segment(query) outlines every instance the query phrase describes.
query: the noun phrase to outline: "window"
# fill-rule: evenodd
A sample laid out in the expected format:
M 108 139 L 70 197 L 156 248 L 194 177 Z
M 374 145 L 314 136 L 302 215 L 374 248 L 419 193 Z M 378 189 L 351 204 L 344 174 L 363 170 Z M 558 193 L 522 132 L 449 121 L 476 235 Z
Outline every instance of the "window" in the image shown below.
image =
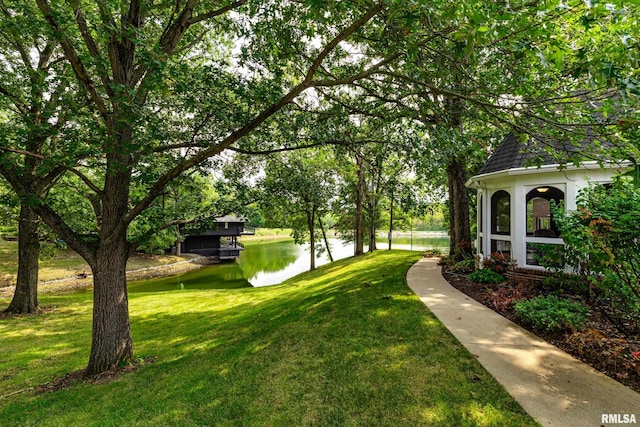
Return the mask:
M 510 197 L 509 193 L 503 190 L 500 190 L 493 194 L 491 201 L 491 232 L 495 234 L 510 235 Z
M 492 239 L 491 242 L 491 253 L 497 253 L 510 254 L 511 252 L 511 242 L 509 241 L 496 240 Z
M 527 208 L 527 236 L 553 238 L 560 237 L 560 232 L 553 219 L 552 208 L 552 201 L 557 205 L 564 201 L 564 193 L 560 190 L 554 187 L 548 186 L 540 186 L 530 191 L 526 196 Z
M 484 209 L 483 200 L 483 196 L 481 193 L 478 200 L 479 220 L 478 229 L 481 234 L 483 231 L 483 207 Z

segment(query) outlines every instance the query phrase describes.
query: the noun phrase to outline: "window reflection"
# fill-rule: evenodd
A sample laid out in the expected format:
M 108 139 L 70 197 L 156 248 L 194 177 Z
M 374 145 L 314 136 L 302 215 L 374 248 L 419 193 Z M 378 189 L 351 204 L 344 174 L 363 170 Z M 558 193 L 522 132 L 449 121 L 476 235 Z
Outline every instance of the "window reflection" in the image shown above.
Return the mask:
M 554 187 L 545 186 L 535 188 L 528 193 L 526 198 L 527 202 L 527 236 L 554 238 L 560 236 L 560 232 L 553 218 L 551 204 L 553 200 L 556 205 L 564 201 L 564 192 Z
M 509 193 L 503 190 L 500 190 L 493 194 L 491 201 L 491 226 L 493 234 L 497 234 L 510 235 L 510 197 Z

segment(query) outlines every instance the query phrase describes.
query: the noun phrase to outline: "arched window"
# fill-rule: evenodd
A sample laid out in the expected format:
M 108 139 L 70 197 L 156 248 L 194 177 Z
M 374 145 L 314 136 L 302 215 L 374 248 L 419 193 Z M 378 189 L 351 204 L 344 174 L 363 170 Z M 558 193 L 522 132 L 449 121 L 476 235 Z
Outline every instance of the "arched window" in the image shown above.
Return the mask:
M 495 234 L 510 235 L 510 197 L 509 193 L 503 190 L 500 190 L 493 194 L 491 198 L 491 232 Z
M 552 186 L 542 186 L 534 189 L 529 192 L 526 197 L 527 207 L 527 235 L 535 237 L 545 237 L 554 238 L 560 236 L 560 232 L 554 220 L 551 205 L 552 200 L 557 205 L 564 201 L 564 192 Z

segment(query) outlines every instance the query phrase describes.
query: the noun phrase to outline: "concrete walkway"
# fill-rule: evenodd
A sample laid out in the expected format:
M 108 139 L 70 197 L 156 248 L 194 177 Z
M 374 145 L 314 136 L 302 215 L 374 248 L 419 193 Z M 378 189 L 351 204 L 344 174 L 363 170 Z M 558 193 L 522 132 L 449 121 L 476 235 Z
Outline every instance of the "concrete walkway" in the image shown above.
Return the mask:
M 632 414 L 640 426 L 640 395 L 537 337 L 452 287 L 442 276 L 436 259 L 423 258 L 408 270 L 407 281 L 409 286 L 452 333 L 479 361 L 488 372 L 497 379 L 531 416 L 544 426 L 588 426 L 617 425 L 603 418 L 603 414 L 616 414 L 622 422 L 625 413 L 628 421 Z

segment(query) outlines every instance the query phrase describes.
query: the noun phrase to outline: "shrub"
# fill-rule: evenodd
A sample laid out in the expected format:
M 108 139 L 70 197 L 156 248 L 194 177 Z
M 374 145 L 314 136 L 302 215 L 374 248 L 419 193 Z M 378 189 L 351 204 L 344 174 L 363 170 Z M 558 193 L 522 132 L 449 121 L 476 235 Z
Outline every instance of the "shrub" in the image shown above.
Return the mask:
M 461 261 L 460 261 L 453 265 L 452 270 L 459 273 L 470 273 L 474 271 L 475 269 L 475 260 L 472 258 L 468 258 Z
M 549 331 L 566 330 L 579 331 L 585 328 L 589 311 L 588 307 L 580 303 L 560 298 L 554 295 L 550 295 L 545 297 L 537 297 L 530 300 L 519 301 L 515 305 L 516 314 L 521 320 L 535 327 Z
M 423 256 L 428 257 L 440 257 L 442 256 L 442 252 L 441 250 L 437 248 L 432 248 L 434 249 L 429 249 L 424 251 L 423 254 Z
M 490 293 L 490 302 L 496 311 L 503 314 L 507 314 L 514 306 L 519 301 L 533 297 L 532 289 L 534 288 L 530 285 L 521 284 L 513 285 L 506 283 L 498 287 L 498 289 Z
M 640 332 L 640 301 L 629 287 L 620 282 L 619 278 L 614 273 L 609 273 L 602 278 L 599 286 L 602 291 L 600 298 L 603 302 L 603 309 L 610 320 L 614 322 L 619 329 L 624 330 L 632 334 Z
M 453 255 L 445 255 L 447 256 L 442 256 L 438 264 L 439 265 L 445 266 L 450 268 L 452 266 L 456 263 L 455 258 Z
M 543 282 L 545 287 L 555 294 L 568 294 L 580 297 L 588 301 L 594 301 L 597 295 L 601 293 L 593 281 L 587 280 L 582 276 L 560 272 L 556 272 L 552 275 L 545 278 Z
M 577 274 L 594 278 L 615 274 L 621 284 L 629 288 L 635 295 L 636 299 L 640 300 L 640 226 L 640 188 L 636 188 L 633 183 L 619 177 L 609 188 L 597 184 L 582 190 L 577 199 L 577 210 L 564 215 L 562 211 L 555 210 L 554 214 L 560 227 L 565 245 L 563 257 L 567 265 Z
M 490 257 L 483 260 L 483 265 L 485 269 L 488 269 L 497 273 L 504 274 L 509 267 L 513 267 L 517 264 L 513 261 L 512 262 L 510 255 L 497 252 L 490 254 Z
M 532 243 L 531 247 L 533 250 L 533 255 L 538 264 L 554 272 L 564 272 L 564 248 L 562 245 L 548 244 L 538 244 Z
M 502 275 L 491 270 L 484 268 L 486 269 L 480 269 L 473 272 L 469 275 L 469 279 L 475 282 L 482 283 L 486 283 L 495 284 L 500 283 L 505 281 L 505 277 Z
M 617 325 L 629 330 L 637 329 L 640 322 L 640 242 L 640 188 L 623 176 L 616 178 L 610 187 L 595 185 L 582 190 L 577 199 L 577 210 L 566 214 L 560 209 L 554 208 L 554 216 L 562 233 L 564 244 L 561 262 L 582 279 L 583 286 L 587 289 L 590 298 L 602 298 L 607 306 L 606 313 Z

